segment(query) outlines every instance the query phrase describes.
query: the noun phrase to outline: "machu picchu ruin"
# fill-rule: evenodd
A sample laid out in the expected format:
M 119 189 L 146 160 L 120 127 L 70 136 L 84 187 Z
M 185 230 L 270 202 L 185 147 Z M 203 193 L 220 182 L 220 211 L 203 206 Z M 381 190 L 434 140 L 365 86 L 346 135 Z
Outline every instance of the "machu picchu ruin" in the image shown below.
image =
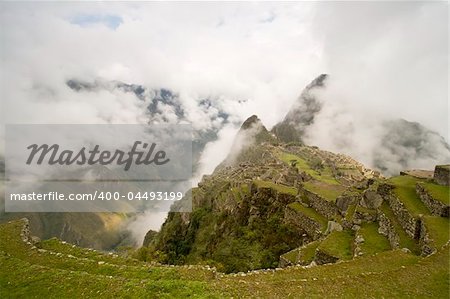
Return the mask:
M 250 123 L 256 123 L 259 129 L 252 132 L 253 144 L 249 145 L 231 160 L 218 166 L 213 174 L 205 177 L 193 191 L 193 212 L 189 214 L 170 214 L 160 232 L 149 246 L 151 252 L 162 252 L 166 254 L 162 262 L 178 264 L 195 263 L 205 260 L 225 273 L 244 272 L 264 268 L 320 265 L 350 260 L 393 250 L 398 250 L 424 257 L 434 254 L 449 244 L 449 188 L 438 183 L 442 175 L 437 178 L 429 175 L 430 171 L 404 171 L 395 177 L 387 178 L 345 155 L 323 151 L 318 148 L 297 143 L 282 143 L 272 137 L 253 115 Z M 251 127 L 243 126 L 238 134 L 243 135 Z M 260 138 L 264 134 L 270 137 Z M 208 234 L 208 238 L 199 237 Z M 439 169 L 447 166 L 435 167 Z

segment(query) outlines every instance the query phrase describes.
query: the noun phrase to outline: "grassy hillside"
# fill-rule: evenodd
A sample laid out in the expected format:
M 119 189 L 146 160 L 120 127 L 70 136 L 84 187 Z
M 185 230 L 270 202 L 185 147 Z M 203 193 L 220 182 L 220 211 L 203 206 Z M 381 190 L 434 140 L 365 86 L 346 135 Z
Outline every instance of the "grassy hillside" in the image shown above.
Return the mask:
M 235 297 L 268 298 L 399 298 L 448 298 L 449 286 L 449 251 L 447 247 L 429 258 L 422 258 L 409 254 L 404 253 L 400 250 L 384 252 L 376 255 L 324 266 L 319 266 L 307 269 L 296 267 L 263 275 L 255 275 L 243 277 L 227 277 L 216 282 L 220 289 L 229 292 Z
M 202 268 L 195 269 L 164 267 L 152 267 L 148 264 L 129 259 L 118 258 L 90 250 L 82 249 L 63 244 L 55 240 L 45 241 L 35 247 L 22 241 L 20 236 L 24 221 L 16 221 L 11 223 L 0 225 L 0 264 L 1 268 L 0 283 L 3 298 L 33 297 L 40 298 L 68 298 L 81 297 L 85 298 L 116 297 L 126 297 L 131 298 L 144 297 L 150 294 L 163 297 L 177 297 L 211 295 L 218 297 L 219 293 L 212 291 L 207 282 L 214 276 L 212 272 Z
M 405 253 L 400 250 L 384 252 L 374 255 L 340 263 L 310 268 L 292 267 L 283 270 L 260 271 L 243 274 L 223 275 L 205 267 L 195 266 L 185 266 L 179 267 L 159 266 L 89 250 L 62 243 L 54 239 L 33 245 L 23 242 L 20 235 L 24 224 L 23 220 L 0 225 L 0 268 L 0 287 L 2 298 L 111 298 L 115 297 L 132 298 L 179 298 L 183 297 L 200 298 L 283 298 L 287 297 L 330 298 L 360 298 L 369 295 L 375 298 L 412 297 L 447 298 L 449 290 L 449 248 L 446 246 L 430 257 L 425 258 Z

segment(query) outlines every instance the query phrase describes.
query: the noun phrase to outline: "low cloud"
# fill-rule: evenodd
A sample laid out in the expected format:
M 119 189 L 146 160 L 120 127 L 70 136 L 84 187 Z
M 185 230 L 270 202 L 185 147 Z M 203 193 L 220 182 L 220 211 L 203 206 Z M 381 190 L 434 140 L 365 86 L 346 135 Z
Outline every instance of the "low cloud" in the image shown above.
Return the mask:
M 199 182 L 204 174 L 210 174 L 214 171 L 215 167 L 221 163 L 229 154 L 239 128 L 231 124 L 229 124 L 220 130 L 217 141 L 211 142 L 206 145 L 201 156 L 199 163 L 200 164 L 198 172 L 194 176 L 193 182 L 192 182 L 194 186 Z
M 316 117 L 313 125 L 307 130 L 307 142 L 334 151 L 346 153 L 372 167 L 383 166 L 385 174 L 394 174 L 406 167 L 431 169 L 437 163 L 446 163 L 450 161 L 449 152 L 444 140 L 437 135 L 421 136 L 423 129 L 415 129 L 413 124 L 409 125 L 409 132 L 399 119 L 420 123 L 430 130 L 439 133 L 448 143 L 448 97 L 447 93 L 448 77 L 448 12 L 444 3 L 413 3 L 338 2 L 319 4 L 316 17 L 315 32 L 323 38 L 323 58 L 327 61 L 328 71 L 331 75 L 326 88 L 319 91 L 316 96 L 322 102 L 322 110 Z M 402 142 L 420 140 L 419 136 L 427 139 L 430 144 L 417 144 L 415 149 L 402 146 Z M 426 155 L 408 152 L 408 151 L 427 151 Z M 416 135 L 407 137 L 412 133 Z
M 146 234 L 149 230 L 159 231 L 161 225 L 164 221 L 167 216 L 167 212 L 143 212 L 145 213 L 138 214 L 134 220 L 129 224 L 128 224 L 127 228 L 131 233 L 136 246 L 142 246 L 143 241 Z

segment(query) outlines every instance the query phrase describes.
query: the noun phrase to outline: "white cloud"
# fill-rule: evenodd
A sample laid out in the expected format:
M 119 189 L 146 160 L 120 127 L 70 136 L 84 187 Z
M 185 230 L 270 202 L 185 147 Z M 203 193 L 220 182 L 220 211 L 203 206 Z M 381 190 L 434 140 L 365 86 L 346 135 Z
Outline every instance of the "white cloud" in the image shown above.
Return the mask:
M 249 99 L 251 104 L 244 110 L 236 111 L 241 120 L 257 112 L 269 127 L 280 119 L 298 92 L 321 68 L 316 46 L 308 30 L 310 4 L 286 5 L 263 4 L 173 3 L 146 3 L 130 4 L 66 3 L 51 6 L 45 3 L 2 3 L 2 42 L 3 46 L 2 81 L 7 88 L 4 95 L 8 112 L 4 117 L 5 122 L 27 122 L 32 121 L 53 122 L 52 109 L 55 101 L 70 105 L 73 96 L 64 85 L 64 80 L 71 78 L 92 78 L 100 77 L 142 84 L 151 87 L 167 87 L 179 92 L 183 101 L 190 101 L 197 96 L 220 96 L 231 101 L 238 99 Z M 71 22 L 76 15 L 113 15 L 121 18 L 123 22 L 114 30 L 102 25 L 82 27 Z M 104 108 L 93 103 L 90 108 L 82 107 L 91 122 L 90 113 L 98 116 L 96 122 L 106 122 L 116 117 L 100 115 L 96 112 Z M 19 97 L 28 102 L 51 98 L 53 102 L 41 107 L 16 104 Z M 38 97 L 31 87 L 39 84 L 55 93 Z M 72 111 L 66 109 L 66 119 L 85 121 L 78 113 L 71 118 Z M 261 22 L 271 15 L 277 16 L 270 22 Z
M 448 142 L 448 34 L 448 16 L 447 3 L 401 2 L 382 3 L 370 2 L 319 3 L 314 30 L 316 36 L 323 39 L 323 59 L 327 61 L 328 71 L 331 75 L 327 88 L 318 97 L 324 102 L 323 109 L 308 132 L 308 142 L 330 150 L 346 153 L 373 167 L 373 149 L 382 147 L 380 136 L 385 129 L 382 124 L 388 120 L 401 118 L 420 123 L 444 136 Z M 433 168 L 435 163 L 448 163 L 448 149 L 434 147 L 437 153 L 435 159 L 408 161 L 408 167 Z M 402 167 L 385 155 L 386 162 L 392 163 L 389 173 L 397 173 Z
M 196 174 L 193 180 L 194 185 L 198 183 L 201 179 L 204 174 L 210 174 L 214 171 L 215 167 L 225 159 L 229 153 L 237 134 L 239 128 L 238 128 L 230 124 L 224 127 L 218 134 L 218 140 L 215 142 L 208 143 L 205 148 L 199 162 L 199 169 Z

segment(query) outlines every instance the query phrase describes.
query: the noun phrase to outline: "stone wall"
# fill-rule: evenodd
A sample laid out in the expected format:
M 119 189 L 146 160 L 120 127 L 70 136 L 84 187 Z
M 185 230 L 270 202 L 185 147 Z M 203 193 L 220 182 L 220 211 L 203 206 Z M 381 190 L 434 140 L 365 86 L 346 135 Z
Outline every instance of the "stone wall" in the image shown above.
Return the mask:
M 379 227 L 378 232 L 383 235 L 386 236 L 390 243 L 391 248 L 394 249 L 398 249 L 400 246 L 400 242 L 399 244 L 400 239 L 391 221 L 383 212 L 379 211 L 378 217 L 378 221 Z
M 338 209 L 341 213 L 344 216 L 349 206 L 358 202 L 360 198 L 360 195 L 340 195 L 336 200 L 336 205 Z
M 309 205 L 314 209 L 320 214 L 329 219 L 331 219 L 335 217 L 338 213 L 339 212 L 337 206 L 333 203 L 314 193 L 308 190 L 304 189 L 302 189 L 304 196 L 306 196 L 309 202 Z
M 353 221 L 353 225 L 360 225 L 363 223 L 367 223 L 376 221 L 377 217 L 376 211 L 374 210 L 373 209 L 373 213 L 371 213 L 364 211 L 360 211 L 356 210 L 354 214 Z
M 377 189 L 377 193 L 383 197 L 384 197 L 391 194 L 391 193 L 394 188 L 394 186 L 389 184 L 383 183 L 385 184 L 380 184 Z
M 296 201 L 297 199 L 295 195 L 278 192 L 276 195 L 276 200 L 279 204 L 283 205 L 287 205 L 288 204 Z
M 250 192 L 252 195 L 252 197 L 257 197 L 262 200 L 265 198 L 269 200 L 269 202 L 276 202 L 277 205 L 282 206 L 286 205 L 295 201 L 296 201 L 296 196 L 291 194 L 280 192 L 270 187 L 259 187 L 255 184 L 253 183 L 250 187 Z
M 259 187 L 254 183 L 253 182 L 250 186 L 250 193 L 253 195 L 257 193 L 266 194 L 266 197 L 274 197 L 276 196 L 276 192 L 273 188 L 267 187 Z
M 331 255 L 323 251 L 318 248 L 316 251 L 314 259 L 314 261 L 317 265 L 321 265 L 326 264 L 338 262 L 339 258 Z
M 30 231 L 30 227 L 29 225 L 30 221 L 26 218 L 22 218 L 21 220 L 23 224 L 20 234 L 21 239 L 26 243 L 31 244 L 32 239 Z
M 421 250 L 421 255 L 423 256 L 427 256 L 436 252 L 437 250 L 435 247 L 433 239 L 430 238 L 425 224 L 421 220 L 420 223 L 421 227 L 420 232 L 419 243 Z
M 359 232 L 359 230 L 358 229 L 355 233 L 355 237 L 353 243 L 354 252 L 353 253 L 353 257 L 356 257 L 361 256 L 365 253 L 362 250 L 360 245 L 365 242 L 364 238 L 363 237 Z
M 438 200 L 434 199 L 430 193 L 426 190 L 422 184 L 418 183 L 416 185 L 416 191 L 421 200 L 428 208 L 431 212 L 432 215 L 444 217 L 450 217 L 450 206 L 445 204 Z
M 293 263 L 282 256 L 280 256 L 278 267 L 282 268 L 286 268 L 287 267 L 295 265 Z
M 301 212 L 294 209 L 288 206 L 285 210 L 284 221 L 288 224 L 294 227 L 301 233 L 302 231 L 307 233 L 314 241 L 322 236 L 322 225 L 313 219 L 312 219 Z
M 420 227 L 416 218 L 411 215 L 409 211 L 405 208 L 403 203 L 392 193 L 392 187 L 382 187 L 384 185 L 380 185 L 382 192 L 378 192 L 383 196 L 383 199 L 387 201 L 394 214 L 402 227 L 409 236 L 414 239 L 418 239 L 418 232 L 420 231 Z
M 449 186 L 450 182 L 450 165 L 436 165 L 434 173 L 434 178 L 435 182 L 441 185 Z

